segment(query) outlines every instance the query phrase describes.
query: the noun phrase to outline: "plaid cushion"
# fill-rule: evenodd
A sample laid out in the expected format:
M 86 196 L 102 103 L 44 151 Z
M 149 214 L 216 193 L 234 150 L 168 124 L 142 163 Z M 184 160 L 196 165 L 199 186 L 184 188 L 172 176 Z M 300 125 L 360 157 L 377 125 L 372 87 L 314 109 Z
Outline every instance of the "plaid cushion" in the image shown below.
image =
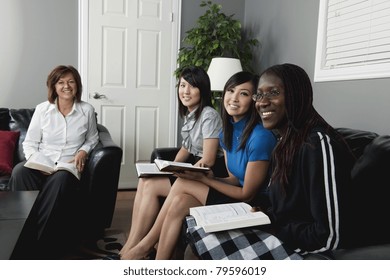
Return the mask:
M 204 260 L 275 260 L 300 260 L 302 257 L 284 245 L 282 241 L 270 234 L 253 227 L 233 230 L 210 233 L 205 233 L 202 227 L 196 225 L 195 219 L 191 216 L 187 216 L 186 220 L 188 228 L 187 231 L 188 241 L 194 253 Z

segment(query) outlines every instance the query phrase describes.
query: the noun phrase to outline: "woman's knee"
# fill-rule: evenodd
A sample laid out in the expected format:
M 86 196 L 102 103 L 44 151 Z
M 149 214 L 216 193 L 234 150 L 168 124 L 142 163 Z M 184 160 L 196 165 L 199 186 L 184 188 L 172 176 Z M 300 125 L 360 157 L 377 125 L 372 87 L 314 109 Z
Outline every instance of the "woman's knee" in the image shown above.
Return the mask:
M 195 198 L 185 194 L 181 194 L 173 197 L 171 205 L 168 211 L 168 215 L 173 216 L 178 216 L 183 217 L 187 215 L 189 211 L 189 206 L 190 208 L 194 204 Z
M 171 188 L 171 192 L 177 195 L 179 195 L 186 194 L 187 192 L 186 190 L 189 184 L 188 185 L 188 181 L 187 184 L 185 179 L 178 178 L 172 186 Z
M 49 176 L 46 181 L 43 187 L 44 188 L 50 188 L 54 191 L 55 190 L 63 192 L 75 191 L 79 190 L 81 186 L 81 182 L 72 174 L 70 172 L 64 171 L 57 171 Z
M 28 168 L 24 166 L 25 161 L 19 163 L 13 168 L 11 176 L 9 182 L 8 187 L 9 185 L 10 190 L 16 191 L 23 190 L 38 190 L 42 181 L 40 178 L 41 177 L 38 171 Z
M 171 187 L 169 182 L 168 180 L 160 179 L 151 179 L 147 180 L 144 180 L 141 187 L 142 195 L 145 196 L 152 197 L 167 196 L 169 192 Z
M 24 166 L 25 161 L 19 163 L 12 169 L 12 173 L 11 177 L 16 177 L 23 176 L 27 173 L 30 173 L 31 169 L 28 168 Z

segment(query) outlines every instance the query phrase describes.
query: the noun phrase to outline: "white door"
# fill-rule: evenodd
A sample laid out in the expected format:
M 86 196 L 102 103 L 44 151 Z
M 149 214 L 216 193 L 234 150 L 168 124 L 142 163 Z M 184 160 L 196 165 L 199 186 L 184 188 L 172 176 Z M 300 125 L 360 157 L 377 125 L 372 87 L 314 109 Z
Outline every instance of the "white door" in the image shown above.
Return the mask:
M 88 9 L 88 15 L 82 14 L 88 17 L 88 28 L 81 28 L 81 33 L 88 33 L 88 45 L 86 53 L 87 57 L 81 60 L 84 85 L 87 77 L 87 85 L 84 92 L 84 99 L 93 104 L 98 115 L 98 122 L 107 127 L 114 140 L 123 150 L 123 155 L 119 188 L 136 188 L 137 180 L 134 163 L 138 161 L 150 160 L 150 154 L 155 147 L 176 146 L 177 116 L 177 105 L 174 72 L 176 65 L 178 46 L 178 38 L 179 0 L 90 0 L 87 8 L 83 2 L 81 9 Z

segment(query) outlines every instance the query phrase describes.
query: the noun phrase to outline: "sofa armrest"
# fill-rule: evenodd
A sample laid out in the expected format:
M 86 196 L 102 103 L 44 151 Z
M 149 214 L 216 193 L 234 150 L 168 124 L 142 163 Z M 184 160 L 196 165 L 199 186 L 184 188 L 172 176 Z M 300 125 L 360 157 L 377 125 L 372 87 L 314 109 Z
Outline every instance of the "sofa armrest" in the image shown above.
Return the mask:
M 176 155 L 180 149 L 181 148 L 173 147 L 165 147 L 163 148 L 156 148 L 152 151 L 151 158 L 150 162 L 154 162 L 154 159 L 158 158 L 161 159 L 172 161 L 175 159 Z
M 336 128 L 337 132 L 342 135 L 345 140 L 349 146 L 356 158 L 358 158 L 362 155 L 364 150 L 366 146 L 370 143 L 377 137 L 378 137 L 378 134 L 371 132 L 348 128 Z
M 86 169 L 82 177 L 84 190 L 83 191 L 86 195 L 87 200 L 85 204 L 86 221 L 88 222 L 87 232 L 101 232 L 106 228 L 110 228 L 114 211 L 118 186 L 120 171 L 123 150 L 113 141 L 109 132 L 103 125 L 98 124 L 99 138 L 99 142 L 95 148 L 90 153 Z

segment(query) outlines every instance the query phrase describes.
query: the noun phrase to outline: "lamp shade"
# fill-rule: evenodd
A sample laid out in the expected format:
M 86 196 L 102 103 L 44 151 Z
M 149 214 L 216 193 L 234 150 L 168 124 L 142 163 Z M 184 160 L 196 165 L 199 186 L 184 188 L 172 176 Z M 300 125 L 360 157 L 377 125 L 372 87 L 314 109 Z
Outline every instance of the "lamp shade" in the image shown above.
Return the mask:
M 207 72 L 209 76 L 211 84 L 211 91 L 223 91 L 225 84 L 230 77 L 236 73 L 242 71 L 242 67 L 239 59 L 233 58 L 217 57 L 212 59 Z

